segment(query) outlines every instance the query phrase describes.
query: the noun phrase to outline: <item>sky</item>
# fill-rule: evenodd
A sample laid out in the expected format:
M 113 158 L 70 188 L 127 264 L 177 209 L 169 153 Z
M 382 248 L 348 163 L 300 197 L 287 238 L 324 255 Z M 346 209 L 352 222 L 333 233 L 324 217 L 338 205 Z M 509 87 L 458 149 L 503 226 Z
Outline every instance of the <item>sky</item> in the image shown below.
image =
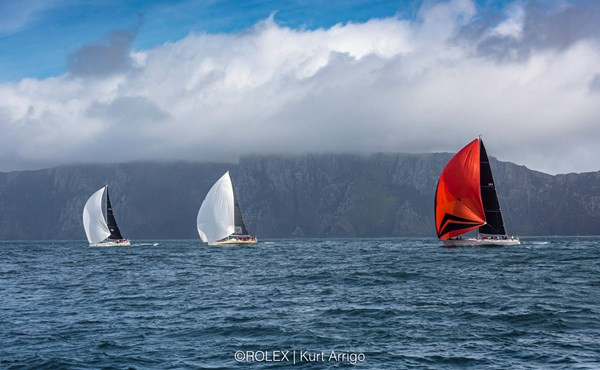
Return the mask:
M 463 0 L 390 1 L 346 0 L 235 1 L 5 0 L 0 3 L 0 171 L 31 169 L 73 163 L 155 160 L 235 161 L 244 154 L 289 153 L 455 152 L 481 134 L 490 155 L 548 173 L 600 171 L 600 0 L 519 1 Z

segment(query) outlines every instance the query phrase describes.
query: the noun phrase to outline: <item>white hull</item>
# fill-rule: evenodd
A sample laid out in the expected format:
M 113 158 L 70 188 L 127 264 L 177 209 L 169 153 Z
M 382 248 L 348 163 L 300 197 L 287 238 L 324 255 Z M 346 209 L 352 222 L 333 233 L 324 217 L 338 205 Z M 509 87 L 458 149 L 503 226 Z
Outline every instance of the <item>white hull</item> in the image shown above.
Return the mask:
M 121 240 L 117 241 L 107 241 L 96 243 L 92 243 L 88 246 L 93 247 L 114 247 L 129 246 L 131 245 L 130 240 Z
M 482 246 L 480 247 L 489 246 L 505 246 L 520 245 L 520 239 L 518 238 L 499 239 L 489 238 L 466 238 L 462 239 L 450 239 L 442 240 L 445 247 L 475 247 Z
M 243 236 L 237 237 L 229 236 L 228 238 L 208 244 L 208 245 L 212 246 L 219 245 L 251 245 L 259 243 L 256 237 L 248 236 Z

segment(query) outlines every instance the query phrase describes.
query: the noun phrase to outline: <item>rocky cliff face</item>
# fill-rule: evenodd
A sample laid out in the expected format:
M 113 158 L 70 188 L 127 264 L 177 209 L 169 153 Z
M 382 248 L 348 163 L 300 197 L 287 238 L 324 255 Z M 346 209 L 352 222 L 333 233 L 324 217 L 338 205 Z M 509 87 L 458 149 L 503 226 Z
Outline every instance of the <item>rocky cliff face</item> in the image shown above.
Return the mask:
M 82 165 L 64 166 L 36 171 L 0 173 L 0 239 L 85 239 L 82 223 L 82 211 L 87 198 L 106 183 L 108 183 L 116 218 L 125 236 L 132 238 L 195 238 L 195 216 L 204 196 L 214 181 L 232 166 L 225 164 L 195 164 L 183 163 L 133 163 L 110 165 Z
M 353 236 L 369 237 L 374 236 L 431 235 L 433 222 L 433 194 L 438 174 L 448 157 L 444 155 L 378 154 L 369 156 L 347 155 L 310 155 L 298 157 L 265 156 L 245 157 L 240 160 L 240 200 L 246 204 L 248 223 L 254 226 L 258 234 L 281 237 L 293 235 L 300 236 L 326 236 L 330 237 Z
M 232 171 L 245 219 L 251 231 L 261 237 L 373 237 L 396 236 L 434 236 L 433 199 L 438 176 L 451 154 L 436 154 L 311 155 L 299 156 L 249 156 L 241 158 L 239 164 L 191 163 L 133 163 L 109 165 L 83 165 L 63 166 L 44 170 L 0 173 L 0 239 L 84 239 L 81 217 L 83 206 L 89 195 L 108 181 L 117 219 L 124 234 L 131 239 L 196 238 L 195 221 L 197 211 L 210 186 L 227 170 Z M 598 234 L 600 230 L 600 172 L 553 176 L 530 170 L 525 167 L 492 159 L 491 163 L 508 231 L 521 235 L 555 235 Z

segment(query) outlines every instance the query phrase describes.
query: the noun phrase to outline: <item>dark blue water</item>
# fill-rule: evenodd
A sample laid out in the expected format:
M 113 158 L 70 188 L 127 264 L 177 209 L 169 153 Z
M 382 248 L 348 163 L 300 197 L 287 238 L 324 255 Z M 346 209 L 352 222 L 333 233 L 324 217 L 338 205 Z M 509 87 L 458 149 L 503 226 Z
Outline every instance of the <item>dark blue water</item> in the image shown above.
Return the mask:
M 345 240 L 279 240 L 246 247 L 208 247 L 197 241 L 163 241 L 126 248 L 89 248 L 82 242 L 0 242 L 0 367 L 13 368 L 215 368 L 279 366 L 283 363 L 235 362 L 235 351 L 281 351 L 306 351 L 309 355 L 324 352 L 326 359 L 300 363 L 304 368 L 351 367 L 350 361 L 329 361 L 330 353 L 364 354 L 364 361 L 356 362 L 359 368 L 443 368 L 466 367 L 481 368 L 600 367 L 600 238 L 534 238 L 525 240 L 522 247 L 445 249 L 435 239 Z

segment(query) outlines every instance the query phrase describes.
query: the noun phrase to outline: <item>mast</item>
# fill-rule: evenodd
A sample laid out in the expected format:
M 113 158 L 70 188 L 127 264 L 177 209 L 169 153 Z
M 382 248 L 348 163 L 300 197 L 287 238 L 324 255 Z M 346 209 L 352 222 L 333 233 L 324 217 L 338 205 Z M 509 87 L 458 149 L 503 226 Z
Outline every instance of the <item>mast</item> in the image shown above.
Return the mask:
M 480 179 L 481 197 L 485 214 L 486 224 L 479 228 L 479 233 L 491 235 L 506 235 L 505 229 L 499 203 L 493 177 L 486 150 L 480 137 L 479 139 L 480 149 Z
M 238 200 L 237 195 L 233 181 L 230 174 L 229 174 L 233 191 L 234 203 L 234 218 L 235 230 L 234 234 L 241 235 L 247 235 L 249 234 L 246 226 L 244 222 Z
M 121 233 L 117 225 L 115 217 L 112 208 L 109 195 L 108 186 L 106 184 L 106 210 L 107 208 L 106 217 L 107 225 L 110 232 L 108 239 L 117 240 L 122 240 L 123 238 Z

